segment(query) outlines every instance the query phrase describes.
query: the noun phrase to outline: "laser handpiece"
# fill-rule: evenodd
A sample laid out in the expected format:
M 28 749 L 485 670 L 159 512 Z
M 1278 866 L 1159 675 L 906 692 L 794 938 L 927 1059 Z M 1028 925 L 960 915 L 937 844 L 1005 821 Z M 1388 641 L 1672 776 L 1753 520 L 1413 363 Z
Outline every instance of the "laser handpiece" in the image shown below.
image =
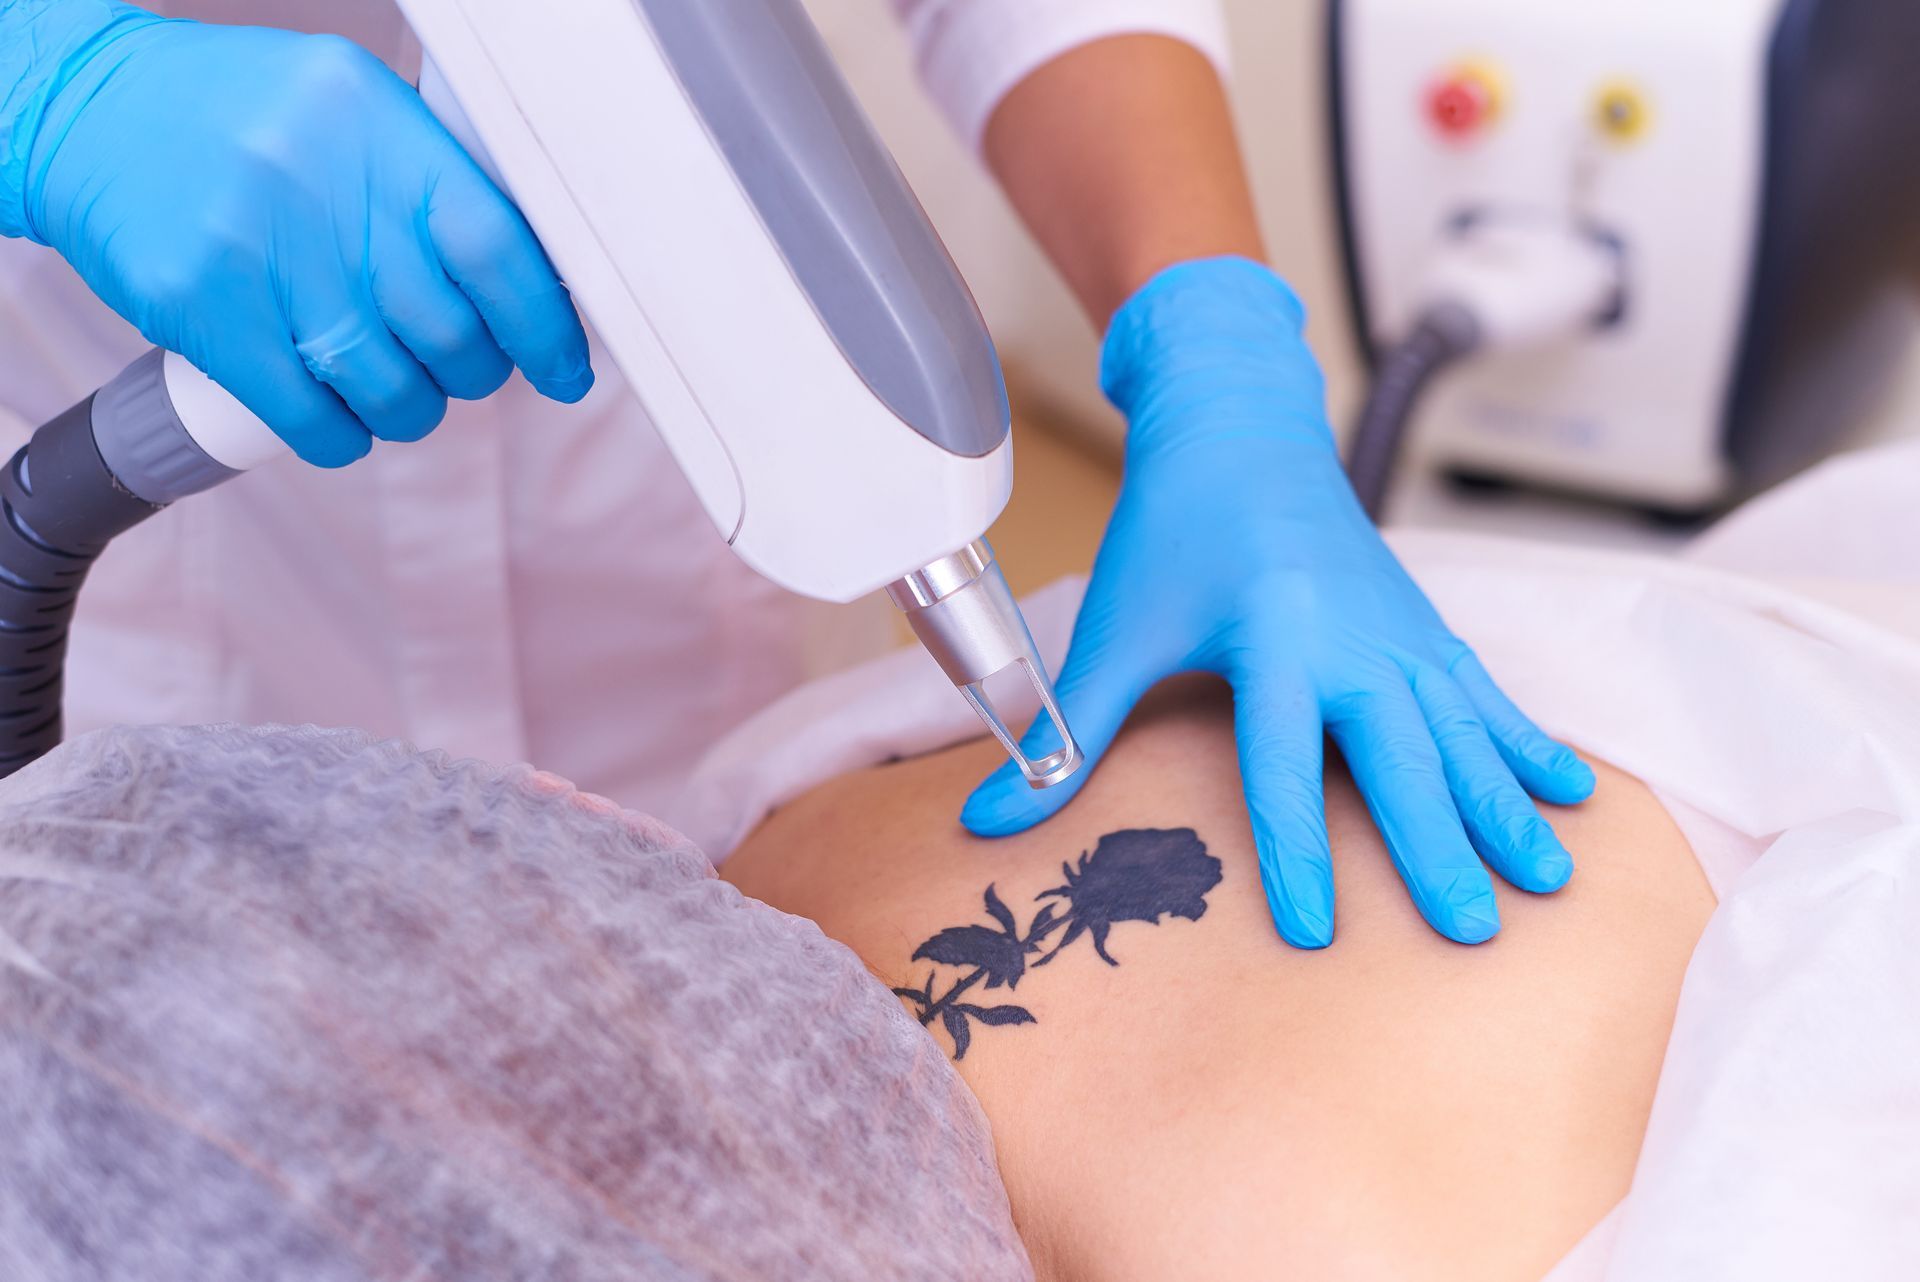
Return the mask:
M 966 285 L 797 0 L 580 0 L 540 7 L 519 0 L 400 0 L 429 57 L 421 95 L 520 207 L 726 541 L 754 569 L 791 592 L 843 603 L 889 587 L 915 632 L 1036 787 L 1065 779 L 1080 761 L 1039 656 L 983 538 L 1012 493 L 1010 412 L 998 357 Z M 17 767 L 59 741 L 59 667 L 74 590 L 108 539 L 156 510 L 287 452 L 265 425 L 177 356 L 152 354 L 86 404 L 50 423 L 9 469 L 11 516 L 0 534 L 0 671 L 19 674 L 0 685 L 0 771 Z M 1038 763 L 1027 759 L 985 690 L 985 679 L 1013 667 L 1031 681 L 1066 746 Z

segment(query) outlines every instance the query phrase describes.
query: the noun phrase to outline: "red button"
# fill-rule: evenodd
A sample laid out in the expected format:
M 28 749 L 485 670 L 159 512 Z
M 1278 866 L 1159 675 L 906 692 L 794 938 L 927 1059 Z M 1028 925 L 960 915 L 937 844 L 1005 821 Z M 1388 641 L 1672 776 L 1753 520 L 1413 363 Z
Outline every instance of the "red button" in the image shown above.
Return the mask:
M 1427 105 L 1429 118 L 1441 132 L 1453 137 L 1466 137 L 1482 127 L 1491 116 L 1494 105 L 1493 93 L 1484 81 L 1474 76 L 1456 74 L 1441 80 L 1429 91 Z

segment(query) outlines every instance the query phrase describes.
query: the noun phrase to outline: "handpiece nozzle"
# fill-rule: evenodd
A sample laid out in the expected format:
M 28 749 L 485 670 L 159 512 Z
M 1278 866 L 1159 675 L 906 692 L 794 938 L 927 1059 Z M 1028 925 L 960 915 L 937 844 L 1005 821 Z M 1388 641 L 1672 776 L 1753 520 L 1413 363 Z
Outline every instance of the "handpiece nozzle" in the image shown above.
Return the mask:
M 897 581 L 887 589 L 889 597 L 905 614 L 911 629 L 1005 749 L 1034 789 L 1050 787 L 1072 776 L 1082 763 L 1082 753 L 1061 711 L 1052 684 L 1022 614 L 986 541 L 980 540 Z M 1023 667 L 1060 739 L 1061 747 L 1036 759 L 1028 756 L 990 699 L 984 685 L 989 678 L 1016 665 Z

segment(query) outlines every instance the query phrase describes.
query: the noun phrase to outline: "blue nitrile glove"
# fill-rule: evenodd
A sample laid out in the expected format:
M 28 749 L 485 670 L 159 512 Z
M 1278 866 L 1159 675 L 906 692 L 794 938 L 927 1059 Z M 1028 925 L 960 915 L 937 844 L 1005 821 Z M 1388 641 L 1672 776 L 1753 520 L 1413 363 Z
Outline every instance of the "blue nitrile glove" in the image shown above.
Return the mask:
M 28 237 L 56 248 L 98 295 L 156 344 L 178 352 L 223 385 L 311 463 L 337 467 L 366 454 L 372 437 L 407 441 L 427 435 L 445 414 L 447 396 L 478 400 L 499 389 L 517 364 L 543 393 L 569 403 L 585 395 L 592 380 L 585 334 L 568 296 L 523 218 L 424 106 L 417 93 L 361 48 L 337 38 L 167 20 L 115 0 L 3 0 L 0 16 L 0 234 Z
M 1487 863 L 1520 889 L 1547 893 L 1566 883 L 1573 863 L 1526 793 L 1560 804 L 1584 800 L 1595 786 L 1592 771 L 1515 709 L 1400 566 L 1358 504 L 1341 469 L 1323 407 L 1322 377 L 1302 338 L 1303 312 L 1292 291 L 1266 268 L 1240 258 L 1192 262 L 1161 273 L 1119 311 L 1104 346 L 1103 385 L 1131 423 L 1122 493 L 1101 548 L 1058 689 L 1063 709 L 1090 762 L 1073 781 L 1034 792 L 1010 765 L 993 774 L 966 803 L 962 822 L 983 837 L 1020 832 L 1057 812 L 1086 780 L 1138 699 L 1161 678 L 1186 669 L 1221 673 L 1234 687 L 1237 742 L 1263 882 L 1279 932 L 1297 947 L 1323 947 L 1333 940 L 1334 894 L 1322 796 L 1322 728 L 1337 742 L 1419 910 L 1437 931 L 1460 942 L 1484 942 L 1499 928 Z M 1045 717 L 1028 737 L 1035 755 L 1059 743 Z

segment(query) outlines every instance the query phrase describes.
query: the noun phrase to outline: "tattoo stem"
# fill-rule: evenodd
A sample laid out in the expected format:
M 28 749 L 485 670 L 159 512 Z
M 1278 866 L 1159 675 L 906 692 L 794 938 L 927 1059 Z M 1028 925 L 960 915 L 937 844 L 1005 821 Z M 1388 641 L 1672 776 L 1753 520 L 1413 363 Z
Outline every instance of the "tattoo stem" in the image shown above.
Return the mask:
M 1035 950 L 1054 932 L 1067 924 L 1068 917 L 1048 917 L 1042 921 L 1036 921 L 1027 936 L 1025 942 L 1029 947 L 1029 951 Z
M 953 1004 L 958 997 L 984 977 L 986 973 L 985 968 L 980 968 L 959 980 L 940 998 L 921 1013 L 919 1019 L 923 1026 L 930 1025 L 933 1019 Z

